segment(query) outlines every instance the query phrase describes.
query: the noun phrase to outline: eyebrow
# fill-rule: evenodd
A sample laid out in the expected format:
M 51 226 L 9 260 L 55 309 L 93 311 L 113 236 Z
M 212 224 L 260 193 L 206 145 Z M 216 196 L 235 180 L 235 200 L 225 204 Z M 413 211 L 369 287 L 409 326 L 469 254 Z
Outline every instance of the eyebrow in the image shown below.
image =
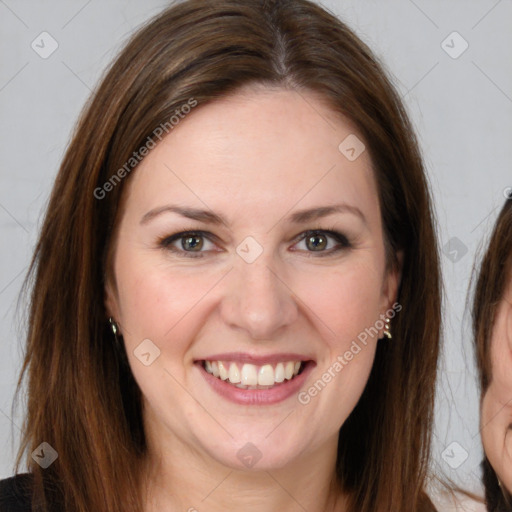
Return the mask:
M 227 226 L 228 222 L 220 215 L 213 212 L 213 211 L 173 205 L 165 205 L 151 210 L 144 215 L 141 219 L 140 224 L 146 224 L 158 216 L 165 213 L 175 213 L 187 218 L 201 222 L 216 225 L 223 224 Z M 362 220 L 365 225 L 367 225 L 367 220 L 363 213 L 358 207 L 346 204 L 335 204 L 337 205 L 318 207 L 296 211 L 285 219 L 294 224 L 302 224 L 308 222 L 337 213 L 347 213 L 356 216 Z

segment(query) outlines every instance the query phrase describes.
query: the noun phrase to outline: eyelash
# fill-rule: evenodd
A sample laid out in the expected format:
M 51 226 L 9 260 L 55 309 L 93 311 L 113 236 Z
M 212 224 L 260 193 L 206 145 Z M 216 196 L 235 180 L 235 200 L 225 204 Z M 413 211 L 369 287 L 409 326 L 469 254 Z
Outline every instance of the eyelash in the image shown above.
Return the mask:
M 338 246 L 326 251 L 304 251 L 310 254 L 306 257 L 326 257 L 334 254 L 344 249 L 350 249 L 352 245 L 348 238 L 343 234 L 333 229 L 311 229 L 303 232 L 293 240 L 294 245 L 316 234 L 325 235 L 336 240 Z M 197 231 L 184 231 L 162 238 L 158 241 L 158 245 L 162 248 L 169 250 L 181 257 L 190 258 L 200 258 L 204 257 L 206 251 L 195 252 L 182 250 L 172 246 L 172 242 L 191 236 L 196 236 L 205 238 L 213 243 L 207 232 L 199 230 Z

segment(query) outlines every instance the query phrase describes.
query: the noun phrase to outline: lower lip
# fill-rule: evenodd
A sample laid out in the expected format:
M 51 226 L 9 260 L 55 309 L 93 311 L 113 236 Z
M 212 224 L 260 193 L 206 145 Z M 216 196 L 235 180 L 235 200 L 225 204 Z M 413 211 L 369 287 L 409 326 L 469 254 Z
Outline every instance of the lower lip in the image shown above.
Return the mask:
M 315 365 L 314 361 L 308 361 L 301 373 L 290 380 L 269 389 L 253 390 L 248 389 L 246 390 L 238 388 L 220 379 L 215 377 L 204 369 L 202 362 L 197 362 L 196 364 L 207 383 L 221 396 L 235 403 L 243 405 L 269 405 L 281 402 L 297 394 Z

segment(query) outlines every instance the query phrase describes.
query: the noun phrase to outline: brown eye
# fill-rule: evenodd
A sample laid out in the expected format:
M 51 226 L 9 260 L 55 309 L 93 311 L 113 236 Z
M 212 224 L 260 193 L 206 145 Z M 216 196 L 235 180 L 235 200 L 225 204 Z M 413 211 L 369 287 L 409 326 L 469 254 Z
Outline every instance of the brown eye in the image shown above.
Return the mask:
M 321 234 L 314 234 L 306 237 L 306 246 L 312 251 L 320 251 L 325 249 L 328 243 L 327 237 Z
M 204 243 L 203 239 L 201 235 L 190 235 L 192 236 L 182 237 L 181 242 L 182 248 L 186 251 L 199 251 L 203 248 Z
M 314 230 L 309 230 L 303 233 L 297 245 L 300 250 L 310 254 L 313 253 L 317 253 L 316 256 L 326 256 L 337 253 L 342 250 L 351 248 L 351 245 L 346 236 L 336 231 L 330 230 L 323 230 L 318 229 Z M 292 250 L 298 250 L 296 248 Z
M 216 252 L 215 245 L 211 240 L 213 235 L 198 231 L 191 231 L 189 232 L 181 232 L 159 240 L 158 245 L 162 248 L 171 252 L 178 256 L 199 258 L 205 256 L 209 253 Z

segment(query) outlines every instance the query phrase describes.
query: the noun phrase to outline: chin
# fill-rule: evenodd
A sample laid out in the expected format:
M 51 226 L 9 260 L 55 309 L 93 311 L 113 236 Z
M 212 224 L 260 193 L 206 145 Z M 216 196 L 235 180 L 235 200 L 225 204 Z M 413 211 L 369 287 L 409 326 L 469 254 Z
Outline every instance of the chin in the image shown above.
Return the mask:
M 264 471 L 280 469 L 292 464 L 299 456 L 302 451 L 296 447 L 284 445 L 282 441 L 278 438 L 274 439 L 266 438 L 268 431 L 259 435 L 234 437 L 227 446 L 220 443 L 213 446 L 205 446 L 211 457 L 221 464 L 235 470 L 250 471 Z

